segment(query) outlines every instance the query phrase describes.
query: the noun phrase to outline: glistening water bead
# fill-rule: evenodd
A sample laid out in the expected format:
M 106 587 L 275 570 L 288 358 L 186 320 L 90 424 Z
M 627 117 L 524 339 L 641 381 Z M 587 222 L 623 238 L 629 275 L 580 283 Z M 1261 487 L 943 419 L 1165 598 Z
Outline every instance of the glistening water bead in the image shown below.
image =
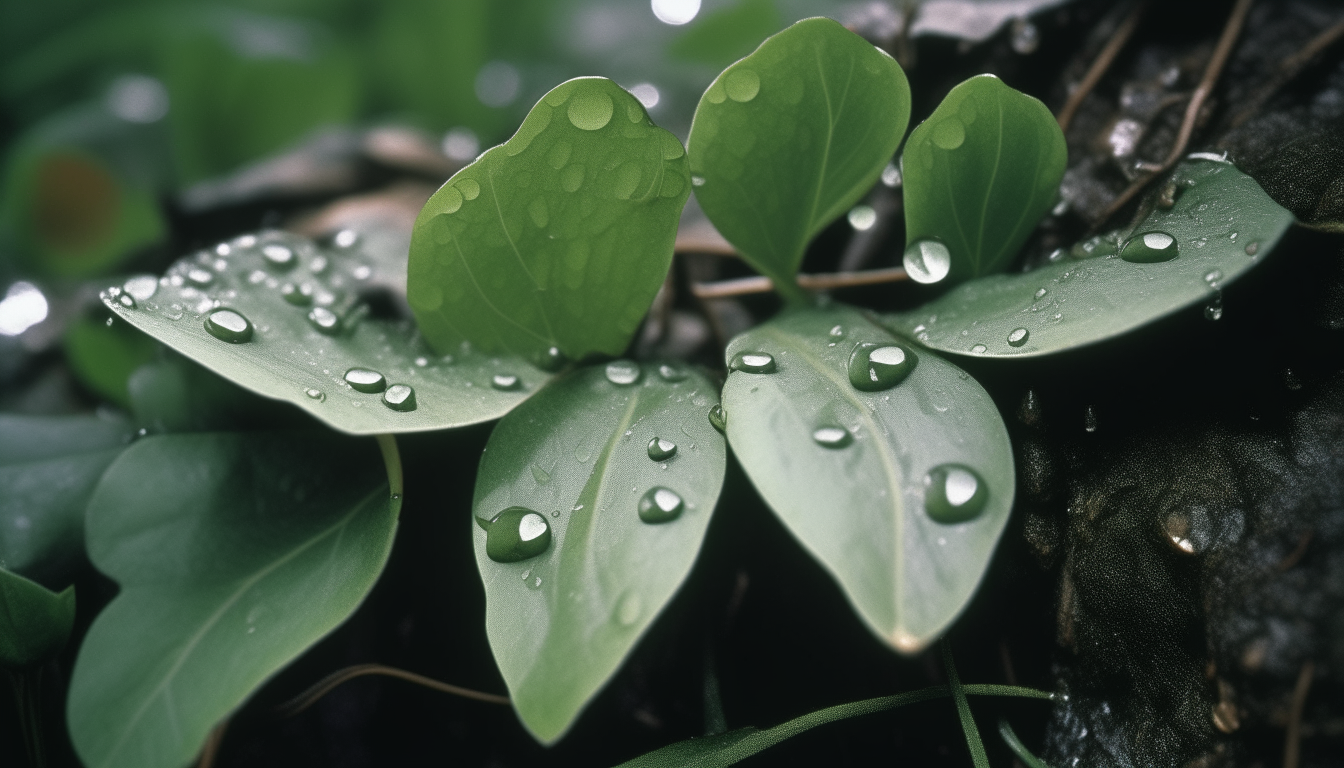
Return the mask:
M 736 354 L 729 366 L 731 370 L 757 374 L 765 374 L 772 373 L 777 370 L 774 357 L 766 353 L 750 352 Z
M 670 522 L 680 516 L 684 509 L 684 503 L 681 497 L 672 490 L 662 487 L 655 487 L 646 492 L 640 499 L 637 506 L 639 517 L 645 523 L 656 524 Z
M 217 339 L 230 343 L 242 343 L 250 341 L 253 335 L 253 328 L 249 320 L 240 313 L 234 310 L 225 308 L 219 308 L 211 312 L 204 321 L 204 326 L 208 333 Z
M 903 256 L 903 265 L 910 279 L 923 284 L 938 283 L 949 275 L 951 263 L 950 252 L 946 245 L 934 239 L 922 239 L 910 244 L 905 250 Z
M 550 545 L 552 536 L 550 526 L 544 516 L 526 507 L 514 506 L 504 510 L 489 521 L 476 517 L 477 524 L 487 532 L 486 551 L 488 557 L 496 562 L 507 563 L 522 561 L 542 554 Z
M 647 451 L 649 458 L 656 462 L 666 461 L 675 455 L 678 447 L 674 442 L 658 437 L 652 437 L 648 444 Z
M 826 448 L 842 448 L 852 443 L 852 434 L 845 428 L 838 426 L 823 426 L 814 430 L 812 437 L 817 444 Z
M 355 367 L 346 371 L 343 378 L 352 388 L 359 392 L 376 394 L 383 391 L 386 386 L 386 380 L 382 373 L 370 369 Z
M 912 372 L 918 361 L 913 352 L 903 346 L 895 344 L 882 344 L 871 342 L 861 342 L 856 344 L 851 354 L 848 367 L 849 378 L 852 386 L 862 391 L 880 391 L 896 386 Z
M 1177 242 L 1173 236 L 1164 232 L 1152 231 L 1135 236 L 1128 241 L 1121 250 L 1120 255 L 1121 259 L 1134 263 L 1155 263 L 1168 261 L 1177 258 L 1179 249 Z
M 384 392 L 382 400 L 385 405 L 392 410 L 404 412 L 415 410 L 417 404 L 414 390 L 411 386 L 404 384 L 393 384 Z
M 520 380 L 516 375 L 508 374 L 495 374 L 491 380 L 491 385 L 494 389 L 504 391 L 517 390 L 520 386 Z
M 335 313 L 324 307 L 315 307 L 308 313 L 307 317 L 311 324 L 320 332 L 327 335 L 333 335 L 338 333 L 340 329 L 340 319 Z
M 975 518 L 982 512 L 988 499 L 988 491 L 982 478 L 971 468 L 958 464 L 950 463 L 940 465 L 929 471 L 924 480 L 924 504 L 926 513 L 936 522 L 947 524 L 961 523 Z
M 634 384 L 640 379 L 641 369 L 638 363 L 628 360 L 617 360 L 608 364 L 605 369 L 605 376 L 611 383 L 621 386 L 626 386 Z
M 720 404 L 715 404 L 708 411 L 708 419 L 711 425 L 720 433 L 725 433 L 728 416 L 726 412 Z

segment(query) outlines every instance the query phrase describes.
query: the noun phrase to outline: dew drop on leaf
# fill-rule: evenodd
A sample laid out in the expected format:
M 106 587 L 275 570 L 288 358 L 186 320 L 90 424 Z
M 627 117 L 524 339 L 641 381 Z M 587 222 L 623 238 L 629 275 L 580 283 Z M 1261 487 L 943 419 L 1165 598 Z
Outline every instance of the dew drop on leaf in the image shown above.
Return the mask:
M 605 376 L 611 383 L 622 386 L 632 385 L 640 379 L 641 369 L 638 363 L 628 360 L 617 360 L 608 364 L 605 369 Z
M 1174 259 L 1178 256 L 1178 246 L 1175 238 L 1164 232 L 1154 231 L 1138 235 L 1130 239 L 1121 250 L 1120 255 L 1123 260 L 1135 263 L 1155 263 L 1168 261 Z
M 516 390 L 520 385 L 520 380 L 516 375 L 510 374 L 496 374 L 492 377 L 491 386 L 496 389 L 503 391 Z
M 355 367 L 345 371 L 344 380 L 356 391 L 367 393 L 380 393 L 386 388 L 386 380 L 381 372 L 365 368 Z
M 924 477 L 924 504 L 926 513 L 936 522 L 947 524 L 965 522 L 978 516 L 985 506 L 988 496 L 988 491 L 982 478 L 972 469 L 963 465 L 950 463 L 936 466 Z
M 1021 347 L 1029 340 L 1029 333 L 1028 329 L 1019 327 L 1014 329 L 1008 334 L 1007 339 L 1008 344 L 1013 347 Z
M 903 266 L 911 279 L 922 284 L 936 283 L 947 277 L 951 266 L 951 255 L 946 245 L 934 239 L 922 239 L 910 244 L 905 250 L 903 256 Z
M 728 97 L 736 102 L 743 103 L 750 102 L 758 95 L 760 88 L 760 79 L 755 71 L 744 68 L 738 68 L 729 72 L 724 81 L 724 87 Z
M 231 309 L 221 308 L 213 311 L 207 316 L 204 322 L 204 326 L 208 333 L 218 339 L 231 343 L 242 343 L 250 341 L 253 335 L 253 328 L 249 320 L 240 313 Z
M 123 290 L 138 302 L 144 302 L 153 297 L 158 287 L 158 279 L 149 275 L 143 275 L 130 278 L 123 284 Z
M 390 409 L 403 412 L 415 410 L 417 405 L 414 389 L 410 386 L 405 384 L 394 384 L 386 389 L 383 395 L 382 401 Z
M 318 402 L 322 402 L 325 401 L 326 397 L 325 393 L 318 389 L 314 388 L 309 388 L 305 390 L 305 394 L 308 398 Z
M 755 352 L 738 353 L 733 359 L 730 365 L 731 370 L 757 374 L 774 373 L 777 369 L 775 361 L 771 354 Z
M 271 244 L 262 248 L 262 255 L 266 262 L 271 266 L 278 269 L 285 270 L 292 268 L 297 262 L 294 252 L 289 247 L 276 244 Z
M 662 487 L 653 487 L 640 498 L 637 506 L 640 519 L 646 523 L 654 524 L 670 522 L 680 516 L 684 508 L 684 503 L 681 497 L 672 490 Z
M 333 335 L 339 332 L 340 328 L 340 321 L 338 316 L 330 310 L 324 307 L 314 307 L 307 315 L 309 322 L 320 332 L 329 335 Z
M 842 448 L 852 443 L 852 434 L 844 428 L 839 426 L 830 425 L 817 428 L 812 435 L 814 442 L 826 448 Z
M 504 510 L 489 521 L 476 517 L 478 525 L 485 529 L 487 534 L 486 551 L 489 558 L 497 562 L 506 563 L 522 561 L 540 555 L 549 547 L 552 538 L 550 526 L 543 515 L 525 507 L 515 506 Z M 541 581 L 537 578 L 538 587 Z
M 670 382 L 677 382 L 685 380 L 688 375 L 685 370 L 677 366 L 669 364 L 660 364 L 658 367 L 659 376 L 665 381 Z
M 676 444 L 672 441 L 657 437 L 652 437 L 648 444 L 647 451 L 649 458 L 656 462 L 661 462 L 671 458 L 676 454 L 678 448 Z
M 313 288 L 311 284 L 306 283 L 298 285 L 291 283 L 286 283 L 281 287 L 280 291 L 283 298 L 289 303 L 296 306 L 305 306 L 311 304 L 313 300 Z
M 720 404 L 715 404 L 708 410 L 708 419 L 711 425 L 720 433 L 724 433 L 726 429 L 727 419 L 727 414 Z
M 856 344 L 851 354 L 848 367 L 848 372 L 851 385 L 862 391 L 880 391 L 896 386 L 910 374 L 917 362 L 917 358 L 912 351 L 900 345 L 868 342 L 861 342 Z

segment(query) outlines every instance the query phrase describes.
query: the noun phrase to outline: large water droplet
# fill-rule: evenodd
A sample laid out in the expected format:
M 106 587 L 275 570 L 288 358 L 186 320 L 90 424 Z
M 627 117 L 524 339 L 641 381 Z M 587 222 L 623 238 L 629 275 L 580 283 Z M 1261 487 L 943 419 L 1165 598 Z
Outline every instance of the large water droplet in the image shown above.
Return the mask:
M 965 128 L 962 122 L 956 118 L 946 118 L 933 127 L 932 139 L 934 144 L 943 150 L 955 150 L 963 144 L 965 139 Z
M 296 285 L 292 283 L 286 283 L 281 287 L 280 291 L 283 298 L 289 303 L 296 306 L 306 306 L 312 303 L 314 292 L 313 285 L 306 283 Z
M 903 264 L 911 280 L 924 284 L 936 283 L 947 277 L 951 264 L 950 252 L 946 246 L 937 240 L 923 239 L 910 244 L 905 250 L 903 256 Z
M 684 503 L 681 497 L 675 492 L 663 487 L 655 487 L 646 492 L 640 499 L 638 503 L 638 515 L 643 522 L 653 524 L 670 522 L 680 516 L 684 508 Z
M 567 110 L 567 114 L 570 121 L 575 127 L 588 131 L 594 131 L 605 127 L 610 121 L 614 112 L 614 104 L 609 94 L 599 90 L 586 90 L 571 98 Z
M 187 280 L 199 287 L 204 287 L 210 285 L 214 280 L 214 274 L 207 270 L 199 268 L 193 268 L 188 271 L 187 276 Z
M 1155 263 L 1168 261 L 1178 256 L 1178 244 L 1174 237 L 1164 232 L 1154 231 L 1141 234 L 1130 239 L 1121 250 L 1120 255 L 1123 260 L 1135 263 Z
M 730 369 L 747 373 L 760 374 L 774 373 L 777 369 L 775 361 L 771 354 L 755 352 L 738 353 L 733 359 L 730 365 Z
M 250 341 L 253 335 L 253 327 L 246 317 L 233 309 L 221 308 L 213 311 L 207 316 L 204 322 L 205 329 L 215 338 L 231 343 L 242 343 Z
M 640 379 L 641 369 L 638 363 L 628 360 L 617 360 L 606 365 L 605 372 L 606 378 L 613 384 L 624 386 L 635 384 Z
M 708 411 L 708 419 L 710 423 L 715 429 L 721 433 L 725 433 L 728 415 L 720 404 L 715 404 Z
M 383 392 L 386 386 L 385 377 L 380 372 L 370 369 L 355 367 L 345 371 L 344 380 L 356 391 L 367 393 L 376 393 Z
M 851 384 L 857 389 L 864 391 L 880 391 L 896 386 L 912 372 L 917 363 L 917 358 L 912 351 L 900 345 L 868 342 L 861 342 L 855 345 L 849 360 L 848 371 Z
M 760 89 L 760 79 L 755 71 L 744 68 L 738 68 L 730 71 L 726 76 L 724 82 L 724 88 L 729 98 L 736 102 L 744 103 L 749 102 L 756 97 Z
M 486 551 L 489 558 L 497 562 L 505 563 L 522 561 L 542 554 L 550 545 L 552 536 L 549 524 L 541 514 L 524 507 L 514 506 L 504 510 L 489 521 L 476 517 L 478 525 L 485 529 L 487 534 Z
M 307 317 L 311 324 L 320 332 L 329 335 L 334 335 L 340 331 L 340 318 L 330 310 L 324 307 L 315 307 L 308 313 Z
M 135 299 L 133 299 L 131 295 L 127 293 L 123 293 L 117 297 L 117 302 L 123 307 L 127 309 L 135 309 L 137 306 Z
M 417 405 L 414 389 L 410 386 L 405 384 L 394 384 L 386 389 L 383 395 L 382 401 L 390 409 L 403 412 L 415 410 Z
M 548 372 L 555 372 L 562 368 L 569 360 L 557 346 L 551 346 L 545 350 L 537 353 L 534 358 L 534 364 L 539 368 Z
M 852 443 L 852 434 L 845 428 L 838 426 L 822 426 L 813 431 L 812 438 L 818 444 L 827 448 L 842 448 Z
M 510 374 L 496 374 L 492 377 L 491 386 L 495 389 L 504 391 L 517 390 L 520 386 L 520 381 L 518 376 Z
M 653 437 L 648 444 L 647 453 L 650 459 L 656 462 L 660 462 L 665 461 L 673 457 L 677 451 L 677 446 L 674 442 L 658 437 Z
M 984 482 L 974 470 L 963 465 L 950 463 L 940 465 L 929 471 L 924 480 L 924 503 L 927 514 L 937 522 L 947 524 L 958 523 L 973 519 L 981 513 L 988 498 L 988 492 Z
M 1025 328 L 1016 328 L 1009 333 L 1007 337 L 1008 344 L 1013 347 L 1021 347 L 1029 340 L 1029 331 Z
M 274 244 L 263 246 L 262 251 L 263 257 L 268 264 L 276 269 L 287 270 L 293 267 L 297 262 L 294 252 L 286 246 Z
M 155 295 L 158 285 L 158 279 L 149 275 L 143 275 L 130 278 L 123 284 L 123 290 L 137 301 L 142 302 L 147 301 Z

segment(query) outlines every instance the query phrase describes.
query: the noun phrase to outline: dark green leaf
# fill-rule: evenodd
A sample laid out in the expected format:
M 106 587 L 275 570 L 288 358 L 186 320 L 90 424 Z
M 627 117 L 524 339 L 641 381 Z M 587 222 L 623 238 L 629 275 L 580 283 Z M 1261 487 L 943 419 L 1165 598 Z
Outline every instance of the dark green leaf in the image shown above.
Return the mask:
M 157 346 L 153 339 L 123 323 L 108 325 L 100 318 L 80 317 L 67 329 L 63 342 L 67 363 L 82 383 L 96 394 L 124 408 L 129 406 L 128 380 L 134 370 L 153 359 Z
M 729 442 L 757 489 L 801 543 L 833 574 L 866 625 L 892 647 L 909 654 L 921 650 L 947 628 L 973 595 L 1009 515 L 1015 484 L 1012 452 L 1005 427 L 991 398 L 966 373 L 931 352 L 899 346 L 893 337 L 850 307 L 792 311 L 735 338 L 728 346 L 727 360 L 751 354 L 772 356 L 777 371 L 751 374 L 734 365 L 723 392 Z
M 370 318 L 360 291 L 369 274 L 358 247 L 320 249 L 301 237 L 273 232 L 244 236 L 176 263 L 157 284 L 150 278 L 134 278 L 123 287 L 104 292 L 104 303 L 123 319 L 215 373 L 259 394 L 295 404 L 337 429 L 356 434 L 411 432 L 455 427 L 498 418 L 535 391 L 549 376 L 517 358 L 486 356 L 467 347 L 454 348 L 452 355 L 439 356 L 420 340 L 409 322 Z M 208 332 L 207 323 L 216 305 L 236 311 L 248 320 L 247 341 L 232 343 Z M 382 373 L 384 387 L 353 388 L 343 377 L 354 367 Z M 412 410 L 403 401 L 397 410 L 386 403 L 396 384 L 413 388 Z M 325 329 L 316 319 L 331 321 Z
M 80 758 L 90 767 L 170 768 L 187 764 L 198 752 L 210 729 L 270 676 L 346 619 L 364 598 L 381 571 L 391 547 L 401 501 L 390 496 L 373 442 L 333 439 L 330 434 L 274 433 L 251 436 L 214 434 L 149 437 L 136 443 L 111 467 L 89 505 L 87 528 L 89 556 L 122 590 L 90 627 L 73 671 L 67 713 L 71 736 Z
M 817 18 L 801 21 L 766 40 L 754 53 L 725 70 L 706 91 L 697 108 L 688 144 L 696 197 L 713 224 L 755 268 L 788 290 L 810 238 L 847 210 L 873 185 L 898 145 L 909 119 L 910 95 L 904 72 L 889 56 L 831 19 Z
M 1044 215 L 1053 206 L 1065 168 L 1067 151 L 1064 138 L 1053 115 L 1039 100 L 1012 89 L 993 75 L 980 75 L 957 85 L 928 119 L 912 131 L 902 156 L 907 244 L 929 239 L 940 241 L 950 252 L 950 272 L 946 277 L 955 281 L 1004 270 Z
M 722 485 L 726 452 L 724 440 L 710 425 L 705 414 L 717 401 L 715 389 L 703 376 L 678 368 L 617 361 L 608 367 L 586 367 L 559 379 L 501 421 L 492 434 L 480 467 L 473 506 L 477 560 L 487 594 L 487 629 L 494 654 L 521 720 L 540 741 L 551 744 L 562 736 L 591 697 L 606 682 L 683 581 L 694 562 Z M 506 563 L 491 559 L 489 540 L 514 539 L 505 560 L 531 554 L 520 546 L 542 541 L 541 525 L 549 525 L 550 544 L 538 555 Z M 647 495 L 659 488 L 671 491 L 646 500 Z
M 639 100 L 604 78 L 581 78 L 558 85 L 536 104 L 510 141 L 490 150 L 450 179 L 423 207 L 413 231 L 407 293 L 426 339 L 445 352 L 466 340 L 488 351 L 510 351 L 530 359 L 554 347 L 573 360 L 595 353 L 618 355 L 624 350 L 668 272 L 680 213 L 690 190 L 684 150 L 676 137 L 652 124 Z
M 0 414 L 0 567 L 34 576 L 54 576 L 83 554 L 83 521 L 86 504 L 104 470 L 112 463 L 132 437 L 133 429 L 125 420 L 100 416 L 31 416 Z
M 1145 233 L 1164 233 L 1175 239 L 1176 258 L 1159 262 L 1132 262 L 1119 252 L 1117 233 L 1080 243 L 1061 261 L 1024 274 L 986 276 L 966 283 L 918 309 L 885 317 L 888 327 L 946 353 L 998 356 L 1033 356 L 1063 351 L 1118 336 L 1186 307 L 1218 298 L 1218 289 L 1236 279 L 1268 254 L 1293 220 L 1290 213 L 1271 200 L 1252 179 L 1226 163 L 1199 160 L 1178 167 L 1176 189 L 1184 190 L 1170 210 L 1155 209 L 1128 238 L 1129 259 L 1142 247 Z
M 75 615 L 75 591 L 73 585 L 58 594 L 0 567 L 0 669 L 20 670 L 44 663 L 52 658 L 64 647 L 73 626 Z
M 128 380 L 131 410 L 137 425 L 155 434 L 182 432 L 225 431 L 248 429 L 271 430 L 312 426 L 305 414 L 279 401 L 262 398 L 214 374 L 193 362 L 171 352 L 165 352 L 160 359 L 138 368 Z

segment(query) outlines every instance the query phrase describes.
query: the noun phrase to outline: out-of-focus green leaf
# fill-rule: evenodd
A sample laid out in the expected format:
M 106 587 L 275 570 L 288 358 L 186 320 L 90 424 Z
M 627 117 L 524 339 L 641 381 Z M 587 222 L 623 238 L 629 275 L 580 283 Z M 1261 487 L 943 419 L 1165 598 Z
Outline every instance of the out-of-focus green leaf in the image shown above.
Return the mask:
M 707 421 L 706 412 L 717 400 L 714 386 L 702 376 L 672 365 L 653 366 L 620 361 L 605 367 L 583 368 L 559 378 L 502 420 L 492 434 L 480 466 L 473 505 L 475 548 L 487 598 L 486 624 L 492 649 L 522 723 L 543 743 L 553 743 L 566 732 L 585 705 L 607 681 L 684 580 L 697 555 L 722 484 L 726 457 L 724 440 Z
M 804 19 L 765 41 L 754 53 L 725 70 L 705 92 L 697 108 L 688 144 L 696 197 L 711 221 L 757 270 L 771 277 L 779 289 L 797 294 L 792 282 L 810 238 L 853 205 L 872 186 L 898 146 L 909 118 L 910 96 L 905 74 L 891 57 L 830 19 Z
M 1051 354 L 1119 336 L 1193 304 L 1210 301 L 1210 317 L 1220 311 L 1219 289 L 1235 280 L 1266 256 L 1293 221 L 1293 215 L 1269 198 L 1252 179 L 1225 162 L 1199 160 L 1180 165 L 1174 180 L 1179 196 L 1170 210 L 1155 209 L 1121 244 L 1120 232 L 1078 243 L 1064 259 L 1023 274 L 993 275 L 969 281 L 917 309 L 884 317 L 883 324 L 934 349 L 954 354 L 1010 357 Z
M 950 270 L 945 277 L 955 281 L 1004 270 L 1043 216 L 1054 205 L 1068 156 L 1063 134 L 1051 112 L 1038 100 L 1011 88 L 993 75 L 980 75 L 955 86 L 930 117 L 912 131 L 902 158 L 907 244 L 936 239 L 950 252 Z
M 293 403 L 337 429 L 357 435 L 446 429 L 498 418 L 535 391 L 550 375 L 515 357 L 492 357 L 462 346 L 453 347 L 450 355 L 439 355 L 422 342 L 410 322 L 368 317 L 370 309 L 361 292 L 372 273 L 357 244 L 322 249 L 303 238 L 274 231 L 240 237 L 177 262 L 164 277 L 138 276 L 103 294 L 104 303 L 124 320 L 220 376 L 261 395 Z M 235 336 L 220 328 L 222 318 L 237 318 L 246 328 Z M 356 369 L 370 371 L 371 382 L 354 386 L 348 373 Z
M 100 319 L 84 317 L 73 322 L 66 332 L 63 344 L 68 364 L 81 382 L 96 394 L 124 408 L 130 404 L 127 382 L 133 371 L 153 359 L 157 346 L 151 338 L 119 321 L 110 326 Z
M 57 594 L 0 566 L 0 667 L 12 671 L 21 670 L 44 663 L 54 657 L 64 646 L 72 629 L 75 616 L 75 591 L 73 585 Z
M 311 425 L 302 413 L 278 401 L 260 397 L 215 374 L 190 360 L 166 351 L 160 358 L 135 370 L 127 382 L 131 411 L 138 425 L 153 433 L 164 433 L 259 429 L 300 428 Z
M 699 16 L 668 46 L 668 54 L 673 58 L 707 64 L 720 69 L 749 54 L 761 40 L 778 31 L 783 19 L 773 0 L 741 0 L 735 4 Z
M 408 297 L 426 340 L 445 353 L 466 340 L 488 351 L 507 351 L 534 360 L 553 348 L 574 360 L 596 353 L 617 356 L 624 350 L 666 276 L 671 259 L 679 217 L 690 190 L 684 149 L 676 137 L 652 123 L 640 102 L 613 82 L 602 78 L 580 78 L 561 84 L 541 98 L 509 141 L 488 151 L 449 180 L 426 204 L 415 223 L 408 274 Z
M 345 620 L 373 587 L 390 551 L 400 505 L 399 496 L 390 496 L 373 442 L 335 439 L 329 434 L 212 434 L 148 437 L 131 446 L 109 470 L 90 503 L 87 521 L 88 551 L 95 565 L 120 585 L 121 592 L 96 619 L 82 645 L 71 679 L 66 715 L 75 749 L 89 768 L 174 768 L 192 761 L 212 727 L 246 699 L 265 680 Z
M 986 392 L 963 371 L 931 352 L 907 348 L 855 309 L 839 306 L 826 309 L 799 309 L 776 318 L 733 339 L 725 353 L 732 369 L 723 391 L 728 437 L 734 452 L 761 495 L 800 542 L 834 576 L 864 623 L 888 644 L 902 653 L 915 653 L 942 634 L 973 596 L 1007 521 L 1014 495 L 1015 478 L 1011 444 L 997 408 Z
M 0 413 L 0 567 L 37 577 L 56 576 L 83 554 L 83 520 L 86 504 L 103 472 L 122 451 L 133 435 L 133 427 L 123 419 L 99 416 L 31 416 Z

